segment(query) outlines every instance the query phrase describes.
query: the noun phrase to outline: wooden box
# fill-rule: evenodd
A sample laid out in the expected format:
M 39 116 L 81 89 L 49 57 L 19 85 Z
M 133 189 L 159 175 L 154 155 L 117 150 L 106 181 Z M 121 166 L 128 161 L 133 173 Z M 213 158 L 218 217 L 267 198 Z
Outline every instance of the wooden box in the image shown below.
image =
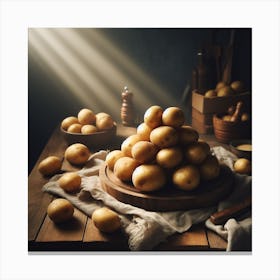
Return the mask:
M 203 94 L 198 93 L 194 90 L 192 93 L 192 107 L 201 113 L 207 114 L 208 113 L 222 113 L 226 112 L 229 107 L 236 104 L 238 101 L 242 101 L 244 103 L 244 107 L 248 110 L 250 109 L 251 105 L 251 94 L 250 92 L 246 92 L 229 96 L 225 97 L 219 97 L 205 98 Z
M 213 125 L 209 125 L 205 124 L 194 118 L 192 118 L 192 127 L 200 134 L 213 134 Z
M 197 109 L 193 108 L 192 109 L 192 119 L 195 119 L 201 123 L 203 123 L 205 125 L 213 125 L 213 115 L 215 114 L 211 113 L 207 113 L 205 114 L 198 111 Z

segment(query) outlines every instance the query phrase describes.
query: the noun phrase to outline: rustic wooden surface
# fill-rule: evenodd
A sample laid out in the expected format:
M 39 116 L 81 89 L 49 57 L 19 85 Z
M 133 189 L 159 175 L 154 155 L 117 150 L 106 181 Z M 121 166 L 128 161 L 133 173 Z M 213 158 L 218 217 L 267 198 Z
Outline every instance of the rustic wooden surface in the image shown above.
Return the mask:
M 128 251 L 127 237 L 122 231 L 112 234 L 103 234 L 95 227 L 90 218 L 75 208 L 73 220 L 68 223 L 57 225 L 52 222 L 46 214 L 47 207 L 54 197 L 47 193 L 42 192 L 42 186 L 50 179 L 42 176 L 37 170 L 38 163 L 43 159 L 51 155 L 55 155 L 62 158 L 67 145 L 59 129 L 56 129 L 50 138 L 28 178 L 28 247 L 29 251 Z M 167 241 L 154 248 L 155 251 L 207 251 L 211 250 L 218 251 L 225 251 L 227 243 L 217 235 L 200 224 L 194 226 L 186 232 L 181 234 L 175 234 L 169 237 Z M 117 139 L 110 149 L 117 149 L 126 137 L 136 132 L 136 128 L 118 125 L 117 130 Z M 209 146 L 221 145 L 227 148 L 228 145 L 217 143 L 213 135 L 204 135 L 201 137 L 211 145 Z

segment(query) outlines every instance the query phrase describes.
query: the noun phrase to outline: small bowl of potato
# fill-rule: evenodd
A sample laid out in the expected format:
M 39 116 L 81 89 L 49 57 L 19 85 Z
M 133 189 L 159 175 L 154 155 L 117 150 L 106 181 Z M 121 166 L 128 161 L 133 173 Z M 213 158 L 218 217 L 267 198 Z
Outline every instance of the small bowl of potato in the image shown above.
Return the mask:
M 95 113 L 91 110 L 87 108 L 82 108 L 76 116 L 69 116 L 62 120 L 60 128 L 62 135 L 63 133 L 64 138 L 68 144 L 81 143 L 88 147 L 95 148 L 103 148 L 109 143 L 115 139 L 116 133 L 116 124 L 110 114 L 103 112 Z

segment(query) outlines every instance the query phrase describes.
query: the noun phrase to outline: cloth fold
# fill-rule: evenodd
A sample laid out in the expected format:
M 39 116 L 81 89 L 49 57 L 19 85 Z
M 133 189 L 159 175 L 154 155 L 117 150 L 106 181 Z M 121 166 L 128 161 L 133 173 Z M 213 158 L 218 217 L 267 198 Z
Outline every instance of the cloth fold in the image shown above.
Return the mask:
M 243 190 L 250 191 L 250 180 L 249 176 L 239 178 L 237 177 L 234 191 L 230 197 L 213 207 L 186 211 L 156 212 L 148 211 L 131 205 L 120 202 L 103 190 L 98 176 L 100 166 L 104 161 L 108 151 L 99 151 L 91 156 L 86 165 L 77 173 L 82 177 L 81 189 L 79 193 L 75 194 L 69 194 L 59 187 L 57 180 L 64 174 L 59 174 L 54 176 L 43 186 L 42 190 L 60 197 L 66 198 L 76 207 L 90 217 L 95 209 L 104 206 L 108 207 L 116 211 L 120 215 L 122 226 L 128 237 L 128 244 L 130 249 L 134 251 L 152 250 L 158 244 L 166 240 L 167 237 L 177 232 L 181 233 L 186 231 L 194 224 L 205 222 L 206 227 L 216 232 L 221 236 L 229 241 L 227 251 L 234 250 L 237 242 L 239 247 L 243 244 L 237 241 L 248 233 L 250 236 L 250 221 L 244 224 L 236 221 L 222 228 L 216 226 L 211 223 L 209 219 L 210 215 L 219 209 L 223 209 L 238 199 L 240 195 L 245 195 Z M 235 156 L 221 147 L 216 147 L 211 150 L 218 158 L 222 162 L 232 168 Z M 236 243 L 234 237 L 238 238 Z M 244 188 L 244 179 L 246 183 Z

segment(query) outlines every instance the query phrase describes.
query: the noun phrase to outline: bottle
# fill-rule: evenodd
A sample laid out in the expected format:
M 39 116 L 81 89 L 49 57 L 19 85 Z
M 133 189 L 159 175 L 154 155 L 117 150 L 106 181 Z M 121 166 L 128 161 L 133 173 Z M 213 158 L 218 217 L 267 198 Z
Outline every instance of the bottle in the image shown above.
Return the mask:
M 127 86 L 126 87 L 125 85 L 124 90 L 121 95 L 122 97 L 121 117 L 121 118 L 123 126 L 134 126 L 135 124 L 135 116 L 133 102 L 133 93 L 130 91 L 129 90 Z
M 209 68 L 207 65 L 205 55 L 202 51 L 199 51 L 197 54 L 197 58 L 198 62 L 197 67 L 197 88 L 199 92 L 199 93 L 204 94 L 207 90 L 211 89 L 211 73 Z

